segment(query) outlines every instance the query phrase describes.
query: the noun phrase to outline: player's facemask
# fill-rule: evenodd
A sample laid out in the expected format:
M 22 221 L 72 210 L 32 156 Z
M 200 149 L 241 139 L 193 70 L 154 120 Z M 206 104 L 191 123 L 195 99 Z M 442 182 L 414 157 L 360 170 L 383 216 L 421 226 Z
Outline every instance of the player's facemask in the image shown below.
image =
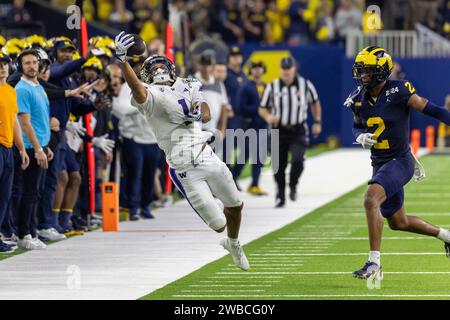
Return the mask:
M 392 67 L 392 58 L 381 48 L 372 46 L 364 49 L 356 56 L 352 71 L 353 77 L 359 85 L 363 87 L 365 91 L 371 90 L 372 89 L 379 84 L 387 80 L 391 73 Z
M 175 67 L 171 61 L 165 57 L 161 56 L 151 56 L 144 61 L 140 74 L 143 81 L 148 84 L 158 84 L 170 82 L 174 82 L 176 79 Z

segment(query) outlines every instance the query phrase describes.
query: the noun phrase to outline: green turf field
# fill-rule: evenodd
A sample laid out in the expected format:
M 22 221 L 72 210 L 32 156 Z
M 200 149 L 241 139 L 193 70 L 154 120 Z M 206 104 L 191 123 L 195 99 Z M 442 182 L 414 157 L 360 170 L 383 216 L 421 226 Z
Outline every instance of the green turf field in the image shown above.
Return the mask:
M 352 278 L 351 272 L 363 266 L 368 256 L 368 244 L 365 217 L 362 207 L 363 194 L 366 186 L 362 186 L 287 226 L 250 243 L 244 247 L 252 269 L 248 272 L 241 271 L 234 266 L 230 255 L 209 264 L 185 277 L 166 286 L 142 298 L 145 299 L 303 299 L 450 299 L 450 260 L 445 256 L 442 242 L 436 239 L 413 234 L 390 230 L 385 222 L 382 249 L 382 262 L 384 273 L 384 278 L 379 289 L 375 288 L 369 289 L 366 281 Z M 429 155 L 420 159 L 427 170 L 427 179 L 420 182 L 410 182 L 406 188 L 406 209 L 409 214 L 417 215 L 434 224 L 450 228 L 450 157 Z

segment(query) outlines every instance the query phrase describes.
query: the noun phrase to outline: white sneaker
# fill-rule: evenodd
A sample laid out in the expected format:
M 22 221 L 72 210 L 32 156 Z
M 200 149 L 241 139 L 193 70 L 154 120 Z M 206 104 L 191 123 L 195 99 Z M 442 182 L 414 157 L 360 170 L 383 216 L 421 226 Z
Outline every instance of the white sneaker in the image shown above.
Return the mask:
M 48 246 L 37 237 L 35 238 L 33 238 L 33 242 L 37 249 L 46 249 L 47 247 Z
M 20 249 L 29 250 L 38 250 L 45 249 L 46 247 L 46 245 L 36 238 L 34 239 L 30 236 L 32 235 L 27 235 L 23 237 L 25 238 L 19 240 L 18 242 L 18 246 Z
M 7 237 L 3 236 L 2 237 L 1 241 L 13 244 L 14 242 L 16 245 L 19 240 L 19 238 L 14 234 L 13 233 L 11 237 Z
M 37 234 L 42 237 L 46 238 L 52 241 L 55 241 L 67 239 L 67 238 L 64 234 L 60 234 L 57 230 L 53 228 L 51 228 L 47 229 L 37 230 Z
M 245 271 L 247 271 L 250 267 L 249 263 L 241 246 L 238 240 L 236 243 L 232 243 L 229 238 L 225 238 L 220 240 L 220 245 L 222 245 L 231 255 L 235 264 L 240 268 Z

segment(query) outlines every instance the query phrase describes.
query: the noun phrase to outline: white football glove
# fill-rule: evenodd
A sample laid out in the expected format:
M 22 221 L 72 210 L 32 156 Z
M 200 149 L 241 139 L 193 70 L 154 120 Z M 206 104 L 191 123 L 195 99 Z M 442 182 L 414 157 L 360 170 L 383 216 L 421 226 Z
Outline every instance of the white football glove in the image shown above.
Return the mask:
M 85 135 L 86 131 L 86 130 L 83 126 L 81 117 L 78 122 L 68 121 L 68 122 L 66 126 L 67 131 L 77 136 L 82 137 Z
M 103 152 L 108 153 L 112 152 L 114 148 L 115 144 L 115 141 L 107 138 L 108 134 L 106 134 L 100 137 L 94 137 L 92 140 L 93 145 L 102 150 Z
M 360 134 L 356 139 L 356 142 L 360 144 L 361 144 L 364 149 L 370 149 L 377 141 L 373 139 L 374 134 L 372 133 L 362 133 L 364 134 Z
M 201 112 L 199 107 L 198 107 L 193 110 L 195 111 L 190 112 L 186 115 L 184 116 L 184 120 L 187 122 L 193 122 L 200 121 L 202 118 Z
M 414 173 L 413 178 L 415 181 L 419 181 L 425 179 L 426 176 L 424 168 L 422 165 L 414 155 L 413 153 L 413 155 L 415 162 Z
M 133 36 L 130 34 L 126 34 L 123 30 L 122 32 L 118 34 L 115 38 L 115 57 L 123 64 L 126 60 L 127 54 L 127 50 L 135 43 L 134 40 Z

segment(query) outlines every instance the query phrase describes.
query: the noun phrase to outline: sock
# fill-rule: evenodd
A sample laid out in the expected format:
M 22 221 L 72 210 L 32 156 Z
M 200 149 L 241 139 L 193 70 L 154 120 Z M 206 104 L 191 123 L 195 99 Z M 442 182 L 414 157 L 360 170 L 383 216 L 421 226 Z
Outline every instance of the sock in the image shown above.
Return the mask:
M 72 227 L 71 218 L 73 211 L 73 209 L 66 208 L 62 208 L 61 212 L 60 213 L 60 223 L 62 227 L 66 228 L 70 228 Z
M 438 233 L 437 238 L 445 242 L 450 242 L 450 230 L 445 230 L 447 229 L 440 228 L 439 235 Z
M 59 227 L 59 219 L 60 209 L 58 208 L 53 208 L 52 211 L 52 223 L 54 228 L 58 229 Z
M 228 238 L 232 244 L 236 244 L 240 241 L 237 239 L 233 239 L 229 237 Z
M 369 261 L 372 262 L 373 262 L 380 266 L 381 256 L 380 251 L 370 251 L 369 254 Z

